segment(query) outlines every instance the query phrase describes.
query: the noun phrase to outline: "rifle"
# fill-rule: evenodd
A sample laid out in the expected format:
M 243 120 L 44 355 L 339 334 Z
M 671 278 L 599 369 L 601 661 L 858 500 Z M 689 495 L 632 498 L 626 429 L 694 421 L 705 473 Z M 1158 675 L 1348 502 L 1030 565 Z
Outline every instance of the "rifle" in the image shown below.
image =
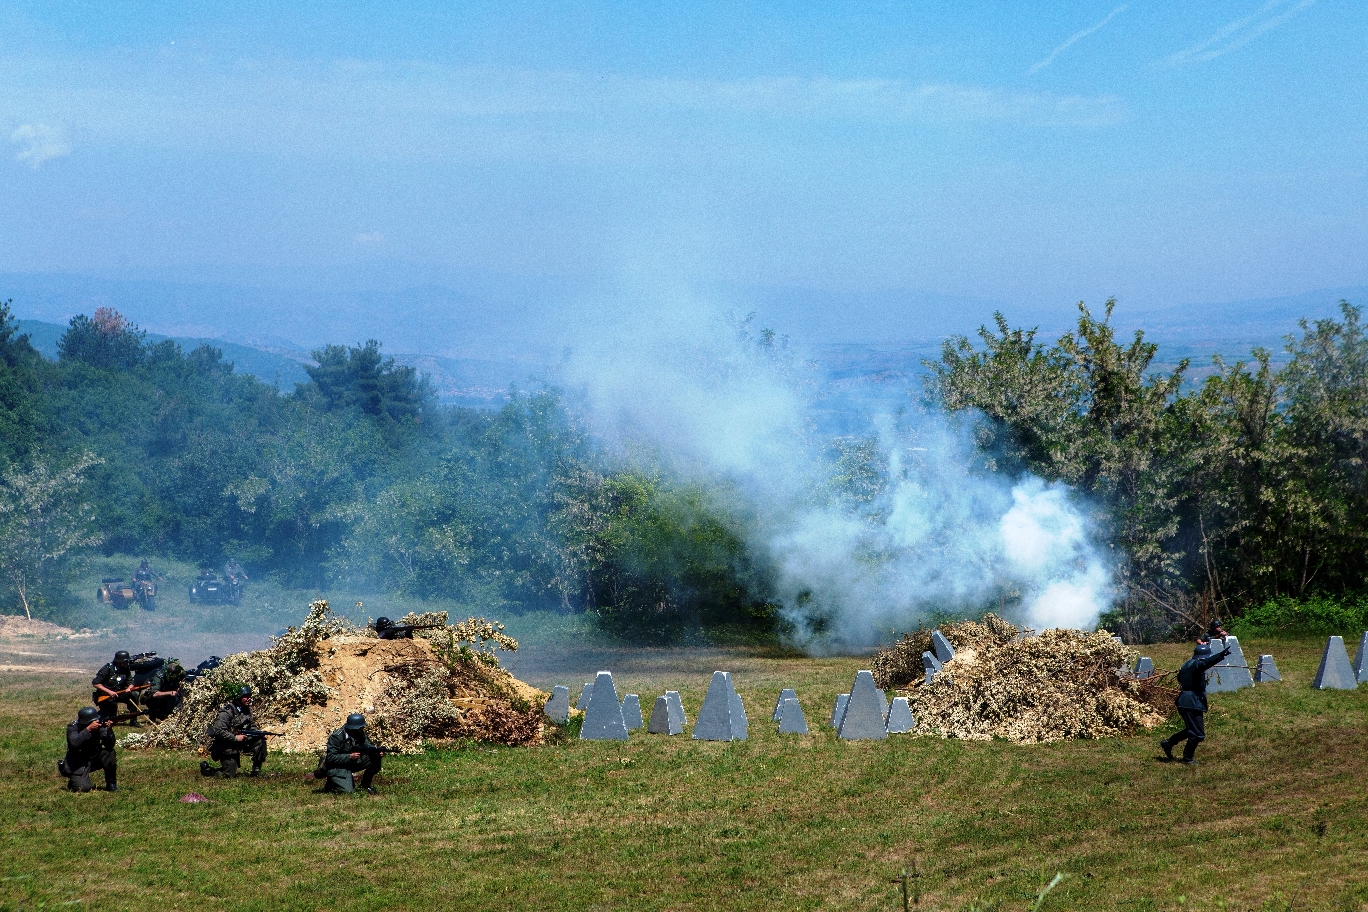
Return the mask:
M 146 715 L 146 712 L 139 710 L 117 715 L 108 719 L 99 720 L 101 727 L 108 727 L 121 722 L 131 721 L 139 716 Z
M 130 687 L 118 692 L 114 695 L 100 695 L 95 698 L 97 704 L 105 703 L 111 700 L 119 700 L 127 697 L 130 693 L 144 690 L 152 686 L 150 684 L 139 685 Z
M 397 749 L 383 746 L 369 744 L 359 749 L 359 752 L 375 756 L 386 754 L 396 754 L 401 752 Z
M 246 737 L 252 738 L 272 736 L 284 736 L 285 733 L 267 731 L 256 729 L 244 729 L 233 733 L 236 735 L 242 735 Z
M 387 640 L 410 636 L 413 631 L 420 630 L 445 628 L 445 624 L 436 623 L 432 624 L 404 625 L 391 625 L 377 631 L 377 638 Z

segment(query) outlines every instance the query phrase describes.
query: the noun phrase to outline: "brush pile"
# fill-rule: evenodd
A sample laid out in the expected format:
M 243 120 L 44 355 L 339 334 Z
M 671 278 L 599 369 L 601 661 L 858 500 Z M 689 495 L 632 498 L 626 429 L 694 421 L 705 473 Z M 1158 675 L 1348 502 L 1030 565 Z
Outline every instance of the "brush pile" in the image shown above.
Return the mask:
M 204 747 L 207 728 L 221 706 L 245 684 L 253 689 L 253 715 L 260 728 L 285 732 L 283 737 L 270 739 L 271 748 L 292 752 L 317 751 L 350 712 L 365 712 L 373 742 L 411 751 L 469 740 L 516 745 L 538 744 L 542 739 L 542 708 L 546 695 L 521 682 L 499 666 L 495 649 L 517 650 L 517 643 L 502 633 L 501 626 L 475 617 L 451 626 L 445 612 L 407 615 L 400 624 L 440 624 L 434 629 L 415 631 L 412 639 L 379 640 L 372 628 L 358 628 L 332 614 L 326 601 L 314 601 L 305 621 L 274 640 L 267 650 L 228 656 L 220 667 L 191 684 L 182 706 L 166 721 L 141 734 L 131 735 L 122 742 L 127 747 Z
M 939 628 L 956 649 L 955 656 L 926 684 L 920 678 L 906 691 L 920 734 L 969 740 L 1005 739 L 1017 743 L 1037 743 L 1078 738 L 1100 738 L 1132 733 L 1138 728 L 1150 729 L 1164 721 L 1171 712 L 1172 695 L 1154 680 L 1137 680 L 1126 670 L 1134 664 L 1135 652 L 1114 640 L 1106 631 L 1048 630 L 1036 636 L 1022 635 L 1016 627 L 990 614 L 980 622 L 964 622 Z M 911 664 L 906 655 L 918 645 L 906 638 L 879 657 L 885 675 Z M 930 631 L 924 633 L 929 645 Z

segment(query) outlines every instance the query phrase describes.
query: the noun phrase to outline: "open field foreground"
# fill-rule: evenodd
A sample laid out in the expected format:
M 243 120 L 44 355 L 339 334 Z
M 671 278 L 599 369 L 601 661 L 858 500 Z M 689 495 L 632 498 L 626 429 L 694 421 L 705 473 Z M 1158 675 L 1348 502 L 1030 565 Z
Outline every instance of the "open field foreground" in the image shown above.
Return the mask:
M 215 781 L 201 778 L 190 754 L 120 752 L 120 792 L 69 795 L 55 772 L 64 726 L 87 696 L 89 672 L 0 672 L 0 908 L 98 907 L 104 909 L 898 909 L 902 902 L 893 878 L 915 862 L 918 909 L 1025 909 L 1057 871 L 1067 875 L 1040 908 L 1064 910 L 1368 909 L 1368 687 L 1351 694 L 1311 690 L 1320 643 L 1248 641 L 1246 655 L 1274 652 L 1287 682 L 1214 698 L 1207 739 L 1194 769 L 1158 762 L 1157 733 L 1121 739 L 1028 747 L 901 736 L 884 742 L 840 743 L 825 725 L 808 737 L 780 737 L 766 720 L 780 687 L 796 687 L 811 725 L 826 720 L 835 694 L 847 689 L 862 660 L 776 658 L 754 653 L 640 651 L 614 657 L 619 693 L 640 692 L 645 711 L 665 688 L 680 689 L 692 724 L 713 668 L 731 670 L 751 720 L 749 742 L 716 744 L 637 733 L 626 743 L 572 742 L 531 749 L 475 748 L 387 760 L 378 797 L 323 795 L 306 775 L 314 757 L 271 754 L 266 780 Z M 533 684 L 578 686 L 596 670 L 587 654 L 581 667 L 548 661 L 521 671 Z M 1188 653 L 1184 646 L 1146 647 L 1161 668 L 1174 668 Z M 177 800 L 193 790 L 211 799 L 202 805 Z

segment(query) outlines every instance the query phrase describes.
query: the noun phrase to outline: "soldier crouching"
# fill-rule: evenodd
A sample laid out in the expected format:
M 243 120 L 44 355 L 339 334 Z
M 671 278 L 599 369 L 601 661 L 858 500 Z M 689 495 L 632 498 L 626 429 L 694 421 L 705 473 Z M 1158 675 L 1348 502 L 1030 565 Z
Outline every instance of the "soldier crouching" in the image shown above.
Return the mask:
M 98 769 L 103 773 L 106 791 L 117 791 L 117 764 L 115 750 L 115 739 L 110 722 L 101 719 L 99 710 L 94 707 L 86 707 L 79 710 L 76 720 L 67 726 L 67 750 L 59 769 L 68 777 L 68 787 L 70 791 L 84 793 L 91 791 L 93 787 L 90 777 L 91 772 Z
M 332 732 L 328 739 L 323 763 L 327 775 L 326 792 L 353 793 L 356 787 L 354 778 L 356 773 L 362 773 L 360 787 L 369 794 L 377 793 L 372 784 L 373 777 L 380 771 L 382 760 L 381 750 L 369 742 L 366 731 L 366 721 L 362 714 L 354 713 L 349 715 L 343 727 Z
M 201 762 L 201 773 L 206 776 L 217 776 L 223 778 L 233 778 L 238 775 L 241 753 L 250 753 L 252 764 L 250 775 L 255 776 L 259 774 L 266 759 L 266 739 L 259 735 L 245 735 L 243 730 L 255 730 L 255 725 L 251 714 L 252 692 L 250 687 L 243 686 L 234 700 L 223 705 L 207 732 L 211 740 L 210 749 L 211 758 L 220 762 L 221 768 L 215 769 L 207 762 Z

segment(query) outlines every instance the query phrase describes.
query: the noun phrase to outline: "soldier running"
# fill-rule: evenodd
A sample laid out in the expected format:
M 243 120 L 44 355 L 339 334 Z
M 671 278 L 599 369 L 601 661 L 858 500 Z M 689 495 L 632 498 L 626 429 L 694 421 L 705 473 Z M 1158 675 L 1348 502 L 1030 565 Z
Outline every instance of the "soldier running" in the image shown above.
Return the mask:
M 234 700 L 221 707 L 214 721 L 208 728 L 208 734 L 211 740 L 210 751 L 211 758 L 220 762 L 221 767 L 216 769 L 206 761 L 201 762 L 201 775 L 225 778 L 235 778 L 238 774 L 241 753 L 250 752 L 252 765 L 249 776 L 258 776 L 266 758 L 266 742 L 264 737 L 241 734 L 245 730 L 254 730 L 256 726 L 251 713 L 252 692 L 250 687 L 242 686 Z
M 344 726 L 331 733 L 327 741 L 324 764 L 328 776 L 324 791 L 339 793 L 353 793 L 356 789 L 354 775 L 358 772 L 362 773 L 360 786 L 368 794 L 377 794 L 376 789 L 372 785 L 373 778 L 380 771 L 382 759 L 381 750 L 368 741 L 365 717 L 359 713 L 353 713 L 348 716 Z
M 1195 763 L 1194 755 L 1198 746 L 1205 738 L 1204 715 L 1208 709 L 1206 671 L 1216 665 L 1231 652 L 1228 647 L 1213 655 L 1209 641 L 1198 640 L 1192 658 L 1185 662 L 1176 675 L 1182 690 L 1175 703 L 1184 723 L 1184 729 L 1161 741 L 1160 746 L 1170 761 L 1174 759 L 1172 751 L 1177 744 L 1186 741 L 1181 763 L 1190 765 Z
M 115 741 L 110 720 L 101 720 L 101 711 L 89 706 L 79 710 L 76 720 L 68 725 L 66 730 L 67 750 L 59 769 L 68 777 L 68 789 L 73 792 L 88 793 L 93 788 L 90 776 L 91 772 L 98 769 L 103 773 L 106 791 L 112 792 L 117 791 L 117 764 L 115 750 Z

